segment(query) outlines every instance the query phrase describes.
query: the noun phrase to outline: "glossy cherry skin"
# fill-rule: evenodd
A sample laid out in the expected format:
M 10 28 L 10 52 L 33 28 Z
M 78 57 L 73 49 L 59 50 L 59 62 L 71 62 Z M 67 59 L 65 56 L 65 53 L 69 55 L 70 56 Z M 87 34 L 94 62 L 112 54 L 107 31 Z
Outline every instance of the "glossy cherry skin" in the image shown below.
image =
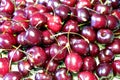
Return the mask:
M 20 73 L 24 76 L 26 76 L 30 73 L 29 72 L 32 68 L 29 62 L 27 61 L 21 61 L 19 62 L 18 63 L 18 69 Z
M 100 51 L 98 55 L 99 61 L 102 62 L 108 63 L 114 60 L 114 53 L 109 49 L 104 49 Z
M 107 14 L 111 13 L 112 9 L 112 7 L 106 5 L 98 4 L 97 6 L 97 3 L 95 7 L 94 7 L 96 11 L 102 14 L 108 15 Z
M 119 23 L 117 18 L 115 16 L 111 15 L 109 16 L 107 16 L 107 27 L 112 30 L 118 29 L 118 27 Z
M 60 17 L 58 16 L 52 16 L 48 21 L 47 23 L 48 27 L 48 29 L 52 30 L 54 33 L 55 31 L 55 33 L 60 31 L 62 27 L 62 21 Z
M 119 4 L 119 0 L 110 0 L 110 1 L 109 5 L 113 7 L 114 8 L 118 8 Z
M 81 57 L 78 53 L 77 53 L 72 52 L 68 54 L 65 59 L 65 65 L 68 70 L 72 72 L 79 72 L 80 68 L 81 69 L 83 62 L 82 58 Z
M 96 67 L 96 62 L 94 58 L 92 57 L 86 57 L 83 59 L 83 63 L 82 70 L 85 71 L 94 71 Z
M 22 59 L 24 59 L 22 58 L 26 55 L 18 50 L 14 49 L 12 50 L 8 53 L 8 59 L 12 61 L 12 62 L 16 62 Z
M 31 65 L 40 66 L 44 64 L 46 60 L 47 57 L 46 54 L 42 48 L 37 46 L 35 46 L 27 50 L 28 57 L 28 61 L 29 61 Z
M 0 48 L 7 49 L 12 48 L 12 46 L 16 44 L 16 37 L 13 36 L 13 34 L 5 33 L 4 34 L 0 34 Z
M 101 63 L 97 66 L 96 73 L 98 76 L 99 77 L 103 78 L 104 79 L 109 79 L 111 77 L 107 77 L 111 75 L 113 71 L 112 68 L 111 64 L 107 63 Z
M 22 75 L 19 73 L 21 72 L 14 71 L 7 73 L 3 78 L 3 80 L 21 80 L 22 79 Z
M 91 72 L 87 71 L 83 71 L 78 74 L 78 79 L 83 80 L 98 80 L 96 76 L 94 76 L 96 75 Z
M 107 48 L 111 50 L 114 54 L 119 54 L 120 52 L 120 39 L 116 38 L 115 38 L 112 43 L 107 46 Z
M 41 41 L 42 36 L 41 33 L 42 35 L 41 31 L 35 28 L 31 28 L 27 29 L 27 30 L 25 34 L 24 38 L 28 45 L 36 45 L 40 43 Z
M 30 24 L 34 27 L 38 27 L 36 26 L 40 27 L 46 24 L 47 20 L 46 16 L 45 16 L 41 13 L 37 12 L 33 14 L 32 14 L 30 18 Z
M 62 60 L 66 57 L 67 51 L 66 47 L 65 49 L 64 46 L 59 46 L 58 44 L 54 43 L 53 43 L 50 48 L 50 55 L 51 57 L 55 57 L 54 60 Z
M 120 9 L 116 9 L 112 11 L 112 15 L 115 16 L 119 21 L 120 17 Z
M 12 18 L 13 27 L 12 25 L 12 30 L 15 32 L 20 32 L 25 31 L 25 28 L 26 30 L 29 26 L 29 23 L 27 21 L 28 19 L 26 17 L 19 15 L 15 16 Z
M 22 16 L 26 16 L 24 9 L 17 9 L 19 10 L 15 10 L 13 14 L 15 16 L 19 15 Z
M 68 42 L 68 40 L 67 36 L 63 35 L 61 35 L 57 37 L 57 39 L 58 43 L 62 46 L 66 46 Z
M 79 0 L 76 5 L 77 10 L 78 9 L 86 7 L 91 8 L 92 6 L 90 0 Z
M 97 44 L 93 43 L 90 43 L 89 46 L 90 49 L 89 54 L 92 56 L 97 56 L 98 55 L 100 50 Z
M 70 39 L 70 43 L 73 51 L 74 51 L 80 54 L 81 55 L 85 56 L 88 55 L 89 49 L 89 44 L 87 43 L 88 42 L 83 39 L 76 39 L 72 38 L 74 39 Z
M 78 22 L 82 22 L 80 23 L 88 21 L 90 18 L 90 16 L 88 10 L 84 8 L 79 8 L 81 9 L 77 9 L 77 16 L 76 14 Z
M 53 80 L 53 77 L 51 75 L 44 72 L 39 73 L 39 72 L 35 74 L 35 80 Z
M 105 28 L 107 24 L 107 18 L 102 14 L 96 14 L 96 13 L 92 15 L 91 18 L 91 26 L 92 26 L 96 29 L 98 29 Z
M 71 20 L 68 20 L 65 24 L 62 29 L 62 31 L 67 32 L 78 32 L 79 30 L 78 22 L 74 20 L 70 19 Z
M 58 69 L 55 73 L 55 80 L 72 80 L 72 76 L 69 72 L 68 73 L 66 68 L 65 68 L 62 68 Z
M 94 42 L 96 39 L 96 33 L 94 29 L 90 26 L 86 26 L 88 27 L 84 27 L 81 31 L 81 34 L 91 42 Z
M 1 0 L 0 9 L 1 12 L 4 12 L 8 14 L 12 14 L 14 11 L 14 5 L 11 0 Z
M 61 19 L 66 20 L 64 19 L 68 18 L 68 14 L 70 11 L 69 7 L 62 5 L 58 6 L 55 10 L 55 14 L 61 17 Z
M 45 44 L 50 44 L 54 42 L 54 37 L 51 36 L 55 34 L 53 32 L 49 30 L 44 30 L 46 31 L 42 31 L 42 42 Z
M 99 29 L 97 33 L 97 41 L 104 44 L 111 43 L 113 41 L 114 37 L 114 36 L 113 32 L 109 29 Z
M 39 11 L 41 13 L 45 13 L 49 12 L 47 8 L 48 7 L 43 6 L 45 5 L 40 4 L 36 4 L 35 6 Z
M 113 71 L 116 76 L 119 75 L 120 75 L 120 60 L 114 60 L 112 64 Z
M 10 67 L 9 66 L 9 62 L 8 58 L 0 58 L 0 67 L 1 65 L 0 70 L 0 76 L 2 77 L 7 73 L 9 72 Z
M 77 0 L 60 0 L 61 3 L 67 5 L 71 7 L 75 6 L 75 2 L 76 4 Z

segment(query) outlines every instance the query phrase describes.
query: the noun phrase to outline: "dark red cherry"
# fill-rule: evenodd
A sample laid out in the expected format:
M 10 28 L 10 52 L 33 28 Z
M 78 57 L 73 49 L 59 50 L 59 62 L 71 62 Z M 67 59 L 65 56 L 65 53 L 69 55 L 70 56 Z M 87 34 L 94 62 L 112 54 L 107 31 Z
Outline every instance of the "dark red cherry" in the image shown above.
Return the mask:
M 72 76 L 69 72 L 68 73 L 66 68 L 65 68 L 62 68 L 58 69 L 55 73 L 55 80 L 72 80 Z
M 64 5 L 62 5 L 58 6 L 55 10 L 55 14 L 61 17 L 61 19 L 66 20 L 64 19 L 68 18 L 68 14 L 70 11 L 69 7 Z
M 107 27 L 112 30 L 118 29 L 118 27 L 119 23 L 117 18 L 115 16 L 111 15 L 109 16 L 107 16 Z
M 90 49 L 89 54 L 92 56 L 97 56 L 100 50 L 97 44 L 95 43 L 90 43 L 89 46 Z
M 88 27 L 84 27 L 81 31 L 81 34 L 91 42 L 94 42 L 96 39 L 96 33 L 94 29 L 90 26 L 86 26 Z
M 35 74 L 35 80 L 53 80 L 53 77 L 51 75 L 44 72 L 39 73 L 41 72 L 39 72 Z
M 109 29 L 99 29 L 97 33 L 97 41 L 104 44 L 111 43 L 113 41 L 114 37 L 114 36 L 113 32 Z
M 66 46 L 68 44 L 68 40 L 67 36 L 63 35 L 61 35 L 57 37 L 57 42 L 62 46 Z
M 114 53 L 109 49 L 104 49 L 100 51 L 98 55 L 99 61 L 102 62 L 108 62 L 108 63 L 112 61 L 113 61 L 114 57 Z
M 80 55 L 84 55 L 84 56 L 88 55 L 89 50 L 89 46 L 88 42 L 83 39 L 70 39 L 71 46 L 73 51 L 74 51 L 80 54 Z
M 47 20 L 46 16 L 39 12 L 35 12 L 37 13 L 32 14 L 30 18 L 30 23 L 33 27 L 37 27 L 37 26 L 41 27 L 46 24 Z
M 15 16 L 12 18 L 12 24 L 13 22 L 12 29 L 14 32 L 20 32 L 25 31 L 25 28 L 26 30 L 29 26 L 28 19 L 26 17 L 19 15 Z
M 2 77 L 7 74 L 10 70 L 10 67 L 8 58 L 0 58 L 0 76 Z
M 119 77 L 120 73 L 120 60 L 116 60 L 114 61 L 113 61 L 112 65 L 113 71 L 116 76 L 118 75 Z
M 47 23 L 48 27 L 48 29 L 52 30 L 54 33 L 55 31 L 55 33 L 60 31 L 62 27 L 62 21 L 60 17 L 55 15 L 56 16 L 53 16 L 49 19 Z
M 16 62 L 22 59 L 23 59 L 24 55 L 25 54 L 21 52 L 18 50 L 15 49 L 11 50 L 8 54 L 8 59 L 12 61 L 12 62 Z
M 19 62 L 18 63 L 18 69 L 20 73 L 24 76 L 28 75 L 30 70 L 32 69 L 32 68 L 29 62 L 27 61 L 21 61 Z
M 107 4 L 113 7 L 114 8 L 118 8 L 119 4 L 119 0 L 109 0 L 111 1 Z
M 61 3 L 67 5 L 71 7 L 75 6 L 75 2 L 76 4 L 77 0 L 60 0 Z
M 54 56 L 54 60 L 62 60 L 66 57 L 67 51 L 67 50 L 68 49 L 64 48 L 65 47 L 60 45 L 59 47 L 59 45 L 55 43 L 51 45 L 50 50 L 50 55 L 53 59 Z
M 81 9 L 77 9 L 77 15 L 76 15 L 78 22 L 82 22 L 80 23 L 88 21 L 90 17 L 88 10 L 84 8 L 79 8 Z
M 35 46 L 27 50 L 28 57 L 28 61 L 29 61 L 31 65 L 40 66 L 44 64 L 46 60 L 47 57 L 45 52 L 41 47 Z
M 42 32 L 42 42 L 45 44 L 50 44 L 54 42 L 54 37 L 51 36 L 55 34 L 51 31 L 47 30 L 46 30 Z
M 112 15 L 115 16 L 119 21 L 120 19 L 120 9 L 116 9 L 112 11 Z
M 27 43 L 27 44 L 32 45 L 36 45 L 40 43 L 41 41 L 41 39 L 42 35 L 40 34 L 42 34 L 41 31 L 35 28 L 31 28 L 27 29 L 27 30 L 25 34 L 24 38 Z
M 99 77 L 103 79 L 108 79 L 109 80 L 109 78 L 110 78 L 113 71 L 112 68 L 111 64 L 107 63 L 101 63 L 97 66 L 96 73 L 98 76 Z
M 78 53 L 76 53 L 72 52 L 68 54 L 65 59 L 65 65 L 68 70 L 72 72 L 79 72 L 82 66 L 83 62 L 82 58 L 81 57 Z
M 11 0 L 1 0 L 0 7 L 0 11 L 3 12 L 7 13 L 8 14 L 12 14 L 13 13 L 15 8 L 14 5 Z
M 8 73 L 3 77 L 3 80 L 21 80 L 22 78 L 22 74 L 21 76 L 20 72 L 16 71 L 12 71 Z
M 94 76 L 96 75 L 91 72 L 87 71 L 83 71 L 78 74 L 78 79 L 81 80 L 98 80 L 96 76 Z
M 90 0 L 79 0 L 76 5 L 77 10 L 78 9 L 86 7 L 91 8 L 92 6 Z
M 43 6 L 45 5 L 39 4 L 37 4 L 35 5 L 37 9 L 38 9 L 40 13 L 47 13 L 48 11 L 47 7 Z
M 14 11 L 13 15 L 16 16 L 20 15 L 21 16 L 26 16 L 24 9 L 18 9 Z
M 97 5 L 94 7 L 96 11 L 102 14 L 108 15 L 107 14 L 111 13 L 112 9 L 112 7 L 110 6 L 105 5 L 101 4 L 97 4 L 99 5 L 95 4 Z
M 106 19 L 105 15 L 101 14 L 96 14 L 96 13 L 92 15 L 91 18 L 91 26 L 92 26 L 96 29 L 98 29 L 105 28 L 107 24 L 107 17 Z
M 68 20 L 65 24 L 62 29 L 62 31 L 67 32 L 78 32 L 79 30 L 78 22 L 74 20 L 70 20 L 72 19 Z
M 85 71 L 94 71 L 96 67 L 96 62 L 94 58 L 92 57 L 85 57 L 83 60 L 83 64 L 82 69 Z

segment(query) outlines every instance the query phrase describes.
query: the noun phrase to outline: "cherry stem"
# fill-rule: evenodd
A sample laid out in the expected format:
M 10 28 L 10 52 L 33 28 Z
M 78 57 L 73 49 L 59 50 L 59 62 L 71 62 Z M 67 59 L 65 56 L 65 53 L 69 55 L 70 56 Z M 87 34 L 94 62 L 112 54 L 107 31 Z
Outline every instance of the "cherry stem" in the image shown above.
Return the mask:
M 86 9 L 90 11 L 94 12 L 98 14 L 100 14 L 100 13 L 90 8 L 86 7 L 83 7 Z
M 99 0 L 102 5 L 103 5 L 103 4 L 102 0 Z

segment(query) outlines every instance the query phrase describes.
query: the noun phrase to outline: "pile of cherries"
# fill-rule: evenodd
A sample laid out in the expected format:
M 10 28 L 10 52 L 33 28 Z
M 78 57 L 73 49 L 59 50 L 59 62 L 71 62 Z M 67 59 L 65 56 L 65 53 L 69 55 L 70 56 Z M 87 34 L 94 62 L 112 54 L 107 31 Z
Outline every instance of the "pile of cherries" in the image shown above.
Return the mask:
M 32 2 L 28 2 L 25 0 L 0 0 L 0 75 L 1 79 L 6 80 L 100 80 L 113 80 L 116 76 L 116 80 L 119 78 L 120 72 L 120 57 L 119 59 L 120 53 L 120 0 L 33 0 Z

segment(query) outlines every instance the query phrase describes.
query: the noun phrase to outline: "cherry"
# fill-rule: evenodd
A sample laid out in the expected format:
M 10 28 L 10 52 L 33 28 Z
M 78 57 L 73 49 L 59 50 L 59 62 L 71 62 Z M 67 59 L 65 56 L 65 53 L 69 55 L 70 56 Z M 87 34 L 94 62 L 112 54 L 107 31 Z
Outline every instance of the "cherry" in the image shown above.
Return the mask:
M 70 73 L 66 71 L 68 70 L 65 68 L 61 68 L 59 69 L 55 72 L 55 80 L 72 80 L 72 77 Z
M 107 16 L 107 27 L 112 30 L 118 29 L 118 27 L 119 23 L 117 18 L 115 16 L 111 15 L 112 16 Z
M 85 37 L 91 42 L 94 42 L 96 39 L 96 33 L 92 27 L 88 26 L 86 27 L 85 27 L 81 30 L 81 34 Z
M 88 55 L 89 49 L 89 44 L 87 43 L 88 42 L 83 39 L 70 39 L 71 46 L 73 51 L 74 51 L 80 54 L 80 55 L 84 55 L 84 56 Z
M 40 66 L 44 64 L 46 60 L 47 57 L 46 54 L 42 48 L 37 46 L 35 46 L 31 48 L 26 51 L 28 55 L 28 61 L 29 61 L 31 65 Z
M 66 46 L 68 42 L 68 38 L 64 35 L 61 35 L 57 37 L 57 39 L 58 43 L 62 46 Z
M 15 16 L 12 18 L 12 24 L 13 22 L 12 29 L 14 32 L 21 32 L 28 28 L 29 27 L 29 23 L 27 22 L 27 18 L 23 16 L 19 15 Z
M 40 27 L 46 24 L 47 20 L 46 16 L 45 16 L 41 13 L 37 12 L 33 14 L 30 16 L 30 24 L 34 27 L 40 26 L 38 27 Z
M 43 6 L 45 5 L 39 4 L 37 4 L 35 5 L 37 9 L 38 9 L 40 13 L 45 13 L 49 12 L 47 8 L 48 7 Z
M 88 21 L 90 17 L 88 10 L 84 8 L 79 8 L 81 9 L 77 9 L 77 16 L 76 14 L 78 22 L 82 22 L 80 23 Z
M 14 11 L 13 15 L 16 16 L 26 16 L 24 9 L 18 9 Z
M 50 55 L 53 59 L 54 57 L 54 60 L 62 60 L 66 57 L 67 51 L 66 47 L 65 49 L 64 46 L 59 46 L 58 44 L 54 43 L 50 46 Z
M 83 66 L 82 67 L 84 71 L 94 71 L 96 67 L 96 62 L 94 58 L 92 57 L 85 57 L 83 60 Z
M 107 46 L 107 48 L 111 50 L 114 54 L 119 54 L 120 52 L 120 39 L 116 38 L 115 38 L 112 43 Z
M 0 9 L 1 12 L 4 12 L 8 14 L 12 14 L 13 13 L 15 8 L 14 5 L 11 0 L 1 0 Z
M 78 74 L 78 78 L 81 80 L 98 80 L 96 76 L 91 72 L 87 71 L 83 71 Z
M 24 38 L 28 45 L 36 45 L 40 43 L 41 41 L 42 36 L 39 34 L 42 34 L 41 31 L 35 28 L 32 28 L 32 27 L 28 29 L 27 30 L 25 34 Z
M 103 79 L 110 79 L 112 72 L 112 68 L 111 64 L 107 63 L 101 63 L 97 66 L 96 73 L 97 75 Z
M 79 72 L 82 67 L 83 61 L 80 55 L 77 54 L 79 53 L 76 53 L 72 52 L 68 54 L 65 59 L 65 65 L 68 70 L 72 72 Z
M 92 6 L 90 2 L 90 0 L 79 0 L 76 5 L 77 10 L 78 9 L 86 7 L 91 8 Z
M 65 24 L 62 29 L 62 31 L 67 32 L 78 32 L 79 30 L 78 22 L 74 20 L 70 20 L 72 19 L 68 20 Z
M 92 56 L 97 56 L 100 50 L 99 49 L 98 45 L 94 43 L 90 43 L 89 46 L 90 49 L 89 54 Z
M 96 29 L 98 29 L 105 28 L 107 24 L 107 19 L 103 14 L 99 14 L 95 13 L 91 16 L 91 26 L 92 26 Z
M 18 9 L 18 7 L 22 8 L 25 8 L 26 0 L 16 0 L 15 3 Z
M 52 31 L 46 30 L 42 32 L 42 42 L 45 44 L 50 44 L 54 42 L 54 38 L 50 36 L 54 35 L 54 33 Z
M 120 9 L 116 9 L 112 11 L 112 15 L 115 16 L 119 21 L 120 19 Z
M 103 62 L 107 63 L 113 61 L 114 57 L 114 53 L 109 49 L 104 49 L 100 51 L 98 55 L 99 60 L 101 61 L 99 62 Z
M 109 0 L 111 1 L 107 4 L 109 5 L 113 7 L 113 8 L 117 8 L 119 4 L 119 0 Z
M 49 74 L 44 73 L 46 72 L 40 72 L 42 73 L 39 72 L 35 74 L 35 80 L 53 80 L 53 77 Z
M 62 5 L 58 6 L 55 10 L 55 14 L 59 16 L 64 20 L 67 18 L 68 18 L 68 14 L 70 11 L 69 7 Z
M 57 32 L 59 32 L 61 30 L 62 26 L 62 22 L 60 17 L 56 15 L 54 16 L 53 16 L 48 20 L 47 24 L 49 29 L 56 33 Z
M 11 62 L 16 62 L 22 59 L 23 59 L 24 55 L 25 54 L 19 51 L 20 50 L 12 49 L 8 54 L 8 59 L 11 60 L 13 61 Z
M 21 80 L 22 78 L 22 74 L 21 76 L 20 72 L 16 71 L 14 71 L 7 73 L 3 78 L 3 80 L 11 80 L 9 79 L 14 80 Z
M 67 5 L 71 7 L 75 6 L 75 2 L 76 4 L 77 0 L 60 0 L 61 3 Z
M 8 58 L 0 58 L 0 76 L 2 76 L 2 77 L 7 74 L 10 70 L 9 66 L 9 62 Z
M 116 76 L 119 75 L 120 75 L 120 60 L 114 60 L 112 64 L 113 71 Z
M 114 37 L 114 35 L 112 31 L 108 29 L 99 29 L 97 33 L 97 41 L 104 44 L 111 43 L 113 41 Z
M 30 70 L 31 70 L 32 67 L 31 66 L 29 62 L 24 60 L 25 61 L 20 61 L 18 64 L 18 69 L 20 73 L 24 76 L 28 75 Z

